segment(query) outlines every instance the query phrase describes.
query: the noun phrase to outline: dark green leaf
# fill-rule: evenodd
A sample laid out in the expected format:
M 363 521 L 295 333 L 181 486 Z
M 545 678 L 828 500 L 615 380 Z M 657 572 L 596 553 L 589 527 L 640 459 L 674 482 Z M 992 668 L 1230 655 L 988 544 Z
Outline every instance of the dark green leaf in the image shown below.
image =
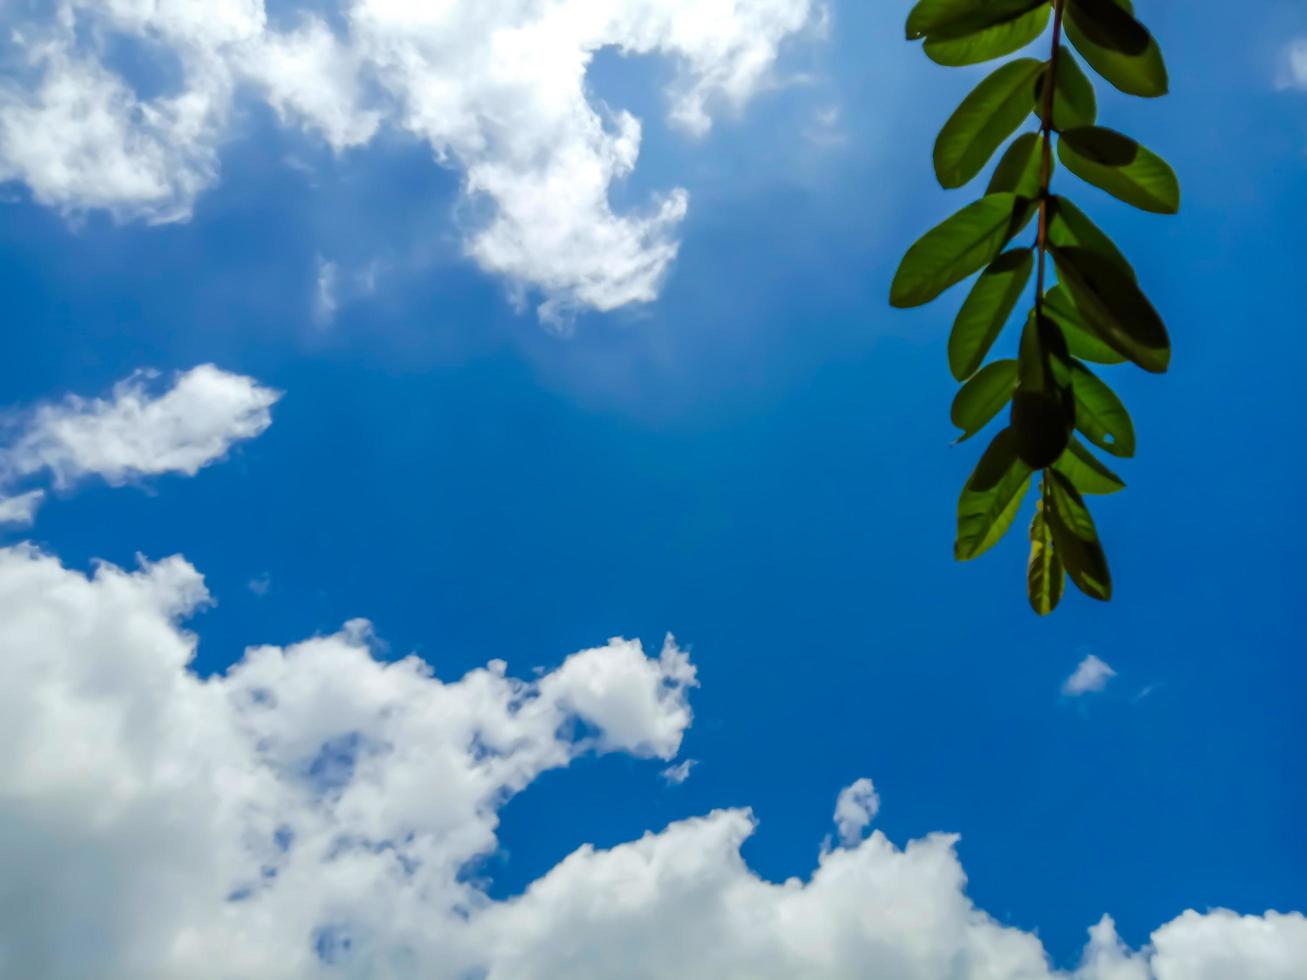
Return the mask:
M 1050 503 L 1046 516 L 1053 537 L 1054 545 L 1072 580 L 1082 592 L 1093 598 L 1105 601 L 1111 598 L 1111 580 L 1105 556 L 1097 535 L 1092 518 L 1079 493 L 1066 476 L 1054 470 L 1047 474 L 1051 490 Z
M 1041 70 L 1041 64 L 1037 59 L 1027 58 L 1006 63 L 981 81 L 965 99 L 942 128 L 934 146 L 934 165 L 938 180 L 944 188 L 960 187 L 976 176 L 1003 142 L 1015 131 L 1034 108 L 1034 82 Z
M 1064 589 L 1065 571 L 1054 547 L 1050 530 L 1044 518 L 1044 500 L 1037 502 L 1037 509 L 1030 528 L 1031 547 L 1027 570 L 1028 596 L 1032 609 L 1041 616 L 1050 614 L 1058 605 Z
M 1025 133 L 1012 142 L 1004 153 L 993 173 L 986 194 L 1010 192 L 1032 199 L 1038 196 L 1041 187 L 1043 138 L 1040 133 Z M 1055 161 L 1049 154 L 1050 176 Z
M 1068 50 L 1062 49 L 1057 58 L 1057 82 L 1054 90 L 1053 113 L 1053 128 L 1059 131 L 1079 127 L 1092 126 L 1096 120 L 1097 105 L 1093 85 Z M 1047 75 L 1046 71 L 1037 80 L 1037 112 L 1043 120 L 1044 91 Z
M 1168 92 L 1168 79 L 1164 60 L 1155 39 L 1149 36 L 1145 47 L 1139 53 L 1127 53 L 1099 43 L 1095 38 L 1101 34 L 1091 16 L 1082 13 L 1078 5 L 1073 5 L 1065 11 L 1064 27 L 1068 37 L 1092 68 L 1118 89 L 1128 94 L 1144 97 L 1162 96 Z M 1115 5 L 1127 13 L 1132 9 L 1127 0 L 1116 0 Z
M 1146 50 L 1152 35 L 1129 12 L 1111 0 L 1069 0 L 1068 6 L 1071 15 L 1075 17 L 1083 34 L 1098 47 L 1125 55 L 1140 55 Z
M 897 271 L 891 288 L 890 305 L 901 308 L 916 306 L 930 301 L 946 289 L 984 267 L 999 255 L 1008 241 L 1028 223 L 1035 210 L 1032 202 L 1009 193 L 989 195 L 967 206 L 924 235 L 908 250 Z
M 1023 330 L 1018 361 L 1018 387 L 1012 400 L 1011 427 L 1016 436 L 1017 453 L 1032 470 L 1050 466 L 1065 451 L 1074 422 L 1074 404 L 1070 389 L 1070 367 L 1064 339 L 1056 325 L 1049 320 L 1032 314 Z
M 1069 354 L 1079 359 L 1104 364 L 1119 364 L 1127 359 L 1105 343 L 1087 326 L 1081 313 L 1075 306 L 1067 290 L 1060 284 L 1047 291 L 1043 298 L 1042 306 L 1045 314 L 1059 326 L 1066 340 Z
M 1113 261 L 1083 247 L 1055 247 L 1051 249 L 1061 279 L 1087 324 L 1099 338 L 1125 357 L 1147 370 L 1157 373 L 1166 371 L 1170 358 L 1170 344 L 1165 327 L 1155 310 L 1133 280 L 1122 273 Z
M 958 504 L 958 528 L 954 556 L 959 560 L 970 560 L 992 547 L 1010 528 L 1029 483 L 1031 471 L 1017 456 L 1014 436 L 1010 429 L 1004 429 L 992 441 L 963 490 Z
M 982 29 L 960 34 L 942 28 L 925 39 L 924 50 L 928 57 L 941 65 L 958 66 L 980 63 L 1015 52 L 1036 39 L 1046 28 L 1052 10 L 1045 1 L 1034 8 L 1007 20 L 1000 21 Z
M 950 368 L 959 381 L 969 378 L 979 367 L 1028 284 L 1033 266 L 1033 251 L 1027 247 L 1004 252 L 978 277 L 956 318 L 948 346 Z
M 964 431 L 957 442 L 963 441 L 980 431 L 998 414 L 1011 398 L 1016 385 L 1017 361 L 1009 359 L 994 361 L 982 369 L 962 387 L 953 401 L 950 414 L 952 423 Z
M 1095 445 L 1117 457 L 1130 457 L 1134 455 L 1136 445 L 1133 425 L 1125 406 L 1111 389 L 1080 362 L 1071 362 L 1071 385 L 1076 405 L 1075 426 Z
M 1113 260 L 1126 275 L 1134 281 L 1136 277 L 1133 268 L 1109 237 L 1096 226 L 1085 214 L 1068 199 L 1054 195 L 1050 202 L 1050 211 L 1048 223 L 1048 240 L 1055 246 L 1082 246 Z
M 1066 476 L 1082 494 L 1111 494 L 1123 489 L 1126 484 L 1100 461 L 1078 440 L 1072 437 L 1067 449 L 1054 465 L 1054 469 Z
M 916 40 L 929 35 L 960 37 L 1015 19 L 1040 6 L 1047 6 L 1048 0 L 952 0 L 920 0 L 909 13 L 906 25 L 907 40 Z
M 1081 178 L 1123 201 L 1149 212 L 1169 214 L 1179 211 L 1180 189 L 1175 173 L 1166 161 L 1128 137 L 1109 129 L 1091 126 L 1065 130 L 1058 142 L 1058 156 L 1067 169 Z

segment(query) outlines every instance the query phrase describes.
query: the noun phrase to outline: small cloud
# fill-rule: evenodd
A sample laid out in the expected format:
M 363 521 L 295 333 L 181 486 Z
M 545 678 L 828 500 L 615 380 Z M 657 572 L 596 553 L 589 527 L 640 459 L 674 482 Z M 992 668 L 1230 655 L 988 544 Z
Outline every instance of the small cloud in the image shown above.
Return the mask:
M 45 491 L 40 489 L 9 497 L 0 496 L 0 524 L 6 524 L 29 525 L 33 523 L 35 512 L 44 499 Z
M 270 575 L 264 572 L 250 579 L 247 585 L 250 592 L 259 597 L 263 597 L 267 595 L 270 589 L 271 583 Z
M 1277 72 L 1276 87 L 1280 89 L 1296 89 L 1307 90 L 1307 38 L 1299 38 L 1292 41 L 1286 46 Z
M 1073 698 L 1089 693 L 1101 692 L 1112 677 L 1116 676 L 1116 671 L 1095 655 L 1089 653 L 1062 685 L 1062 693 Z
M 1159 681 L 1145 686 L 1136 694 L 1131 699 L 1132 703 L 1137 704 L 1154 694 L 1162 685 Z
M 879 812 L 880 799 L 870 778 L 860 778 L 839 793 L 833 817 L 841 844 L 846 847 L 852 847 L 861 841 L 864 832 Z
M 326 326 L 331 323 L 338 308 L 337 290 L 338 266 L 334 261 L 326 260 L 319 256 L 317 262 L 316 287 L 313 310 L 314 321 L 320 326 Z
M 692 767 L 697 764 L 697 760 L 687 759 L 663 769 L 661 773 L 662 778 L 670 785 L 679 785 L 685 782 L 689 777 Z

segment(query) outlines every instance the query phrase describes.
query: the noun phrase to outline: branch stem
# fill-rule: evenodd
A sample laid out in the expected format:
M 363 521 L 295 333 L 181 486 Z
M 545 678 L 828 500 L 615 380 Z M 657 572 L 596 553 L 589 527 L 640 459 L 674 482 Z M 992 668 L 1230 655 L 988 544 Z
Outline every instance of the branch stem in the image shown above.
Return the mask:
M 1042 315 L 1042 303 L 1045 279 L 1045 256 L 1047 245 L 1049 194 L 1052 172 L 1052 152 L 1053 110 L 1061 36 L 1062 19 L 1065 0 L 1053 0 L 1053 23 L 1052 46 L 1043 93 L 1042 122 L 1040 131 L 1041 139 L 1042 161 L 1040 185 L 1038 234 L 1036 244 L 1038 251 L 1038 270 L 1036 300 L 1036 316 Z

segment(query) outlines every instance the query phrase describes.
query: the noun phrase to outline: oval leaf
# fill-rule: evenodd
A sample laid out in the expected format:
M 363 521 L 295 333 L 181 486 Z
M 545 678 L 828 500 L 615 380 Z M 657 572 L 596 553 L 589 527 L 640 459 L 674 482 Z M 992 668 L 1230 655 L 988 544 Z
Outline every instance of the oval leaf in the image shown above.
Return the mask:
M 960 187 L 976 176 L 1000 146 L 1033 110 L 1035 105 L 1034 83 L 1043 67 L 1037 59 L 1026 58 L 1005 64 L 983 79 L 963 101 L 941 130 L 934 147 L 934 166 L 939 183 L 946 188 Z
M 1135 271 L 1110 238 L 1095 225 L 1082 211 L 1066 198 L 1054 195 L 1050 200 L 1050 212 L 1047 232 L 1049 241 L 1055 246 L 1082 246 L 1110 259 L 1133 281 L 1136 277 Z
M 1111 580 L 1104 552 L 1099 541 L 1092 518 L 1079 493 L 1063 473 L 1053 470 L 1047 474 L 1051 491 L 1046 517 L 1051 531 L 1055 547 L 1070 577 L 1080 590 L 1092 598 L 1105 601 L 1111 598 Z
M 998 414 L 1011 398 L 1016 385 L 1017 361 L 1010 359 L 993 362 L 980 371 L 959 391 L 952 404 L 950 414 L 953 424 L 964 431 L 957 442 L 964 441 L 981 430 Z
M 1095 445 L 1117 457 L 1131 457 L 1135 454 L 1136 442 L 1132 421 L 1123 403 L 1107 385 L 1082 364 L 1073 361 L 1071 368 L 1071 386 L 1076 405 L 1075 426 Z
M 1142 54 L 1147 48 L 1151 35 L 1133 16 L 1132 12 L 1126 10 L 1111 0 L 1069 0 L 1069 7 L 1084 35 L 1098 47 L 1120 54 L 1136 56 Z
M 992 441 L 963 490 L 958 503 L 958 525 L 955 556 L 958 560 L 971 560 L 996 544 L 1011 526 L 1029 483 L 1032 470 L 1017 457 L 1014 438 L 1011 429 L 1004 429 Z
M 1042 311 L 1059 326 L 1067 343 L 1069 356 L 1101 364 L 1121 364 L 1127 359 L 1105 343 L 1088 327 L 1065 287 L 1059 284 L 1048 291 L 1042 299 Z
M 1027 286 L 1033 269 L 1033 251 L 1027 247 L 1004 252 L 978 277 L 956 318 L 949 340 L 948 350 L 950 367 L 957 381 L 964 380 L 976 372 Z
M 1052 10 L 1046 2 L 1041 2 L 1034 9 L 976 31 L 960 34 L 941 29 L 927 37 L 924 44 L 924 51 L 934 62 L 947 66 L 961 66 L 979 63 L 1010 54 L 1026 46 L 1044 32 Z
M 1058 142 L 1058 156 L 1067 169 L 1081 178 L 1123 201 L 1148 212 L 1170 214 L 1179 211 L 1180 189 L 1175 173 L 1166 161 L 1128 137 L 1107 128 L 1089 126 L 1065 131 Z
M 1032 199 L 1038 196 L 1041 187 L 1043 136 L 1039 133 L 1025 133 L 1012 142 L 1002 156 L 991 177 L 986 194 L 1009 192 Z M 1050 156 L 1049 163 L 1052 169 L 1054 159 Z
M 1082 494 L 1112 494 L 1125 488 L 1125 482 L 1101 462 L 1078 440 L 1072 437 L 1067 449 L 1054 465 L 1054 469 L 1067 477 Z
M 1155 310 L 1133 280 L 1123 274 L 1114 262 L 1084 247 L 1055 247 L 1051 249 L 1060 276 L 1086 323 L 1099 338 L 1125 357 L 1147 370 L 1156 373 L 1166 372 L 1170 358 L 1170 344 L 1165 327 Z
M 1037 509 L 1030 528 L 1031 547 L 1027 570 L 1028 596 L 1032 609 L 1041 616 L 1048 615 L 1056 608 L 1064 591 L 1065 571 L 1053 545 L 1051 531 L 1044 517 L 1044 503 L 1042 499 L 1037 503 Z
M 1009 193 L 989 195 L 967 206 L 924 235 L 908 250 L 897 271 L 891 289 L 890 304 L 900 308 L 921 305 L 933 299 L 943 291 L 987 265 L 999 255 L 1009 239 L 1029 221 L 1034 211 L 1032 202 Z
M 1023 331 L 1018 360 L 1018 388 L 1012 400 L 1011 427 L 1016 437 L 1017 452 L 1025 463 L 1033 469 L 1040 469 L 1050 465 L 1063 454 L 1070 437 L 1074 421 L 1074 404 L 1069 385 L 1070 368 L 1064 339 L 1056 325 L 1032 313 Z
M 1140 53 L 1126 53 L 1098 43 L 1095 39 L 1101 32 L 1095 30 L 1092 17 L 1082 12 L 1077 4 L 1065 10 L 1064 28 L 1068 37 L 1090 66 L 1120 91 L 1142 97 L 1158 97 L 1166 94 L 1168 90 L 1167 70 L 1159 47 L 1151 35 Z M 1126 0 L 1116 0 L 1115 5 L 1128 13 L 1132 9 Z
M 1049 0 L 986 0 L 982 3 L 975 0 L 919 0 L 909 13 L 906 25 L 907 40 L 917 40 L 929 34 L 957 37 L 973 33 L 1018 17 L 1040 6 L 1047 6 Z
M 1057 80 L 1054 92 L 1052 129 L 1059 130 L 1090 126 L 1095 123 L 1097 110 L 1095 93 L 1092 84 L 1069 51 L 1064 49 L 1059 52 L 1057 60 Z M 1037 112 L 1043 120 L 1044 92 L 1047 76 L 1046 70 L 1039 78 L 1037 84 Z

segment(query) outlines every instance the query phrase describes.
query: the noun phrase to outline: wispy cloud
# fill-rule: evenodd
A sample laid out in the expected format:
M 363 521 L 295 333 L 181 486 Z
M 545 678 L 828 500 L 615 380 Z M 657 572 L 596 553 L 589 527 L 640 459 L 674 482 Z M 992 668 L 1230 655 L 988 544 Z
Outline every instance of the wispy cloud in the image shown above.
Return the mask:
M 691 774 L 691 769 L 697 764 L 697 760 L 685 759 L 678 763 L 664 768 L 661 773 L 662 778 L 670 785 L 679 785 L 684 783 Z

